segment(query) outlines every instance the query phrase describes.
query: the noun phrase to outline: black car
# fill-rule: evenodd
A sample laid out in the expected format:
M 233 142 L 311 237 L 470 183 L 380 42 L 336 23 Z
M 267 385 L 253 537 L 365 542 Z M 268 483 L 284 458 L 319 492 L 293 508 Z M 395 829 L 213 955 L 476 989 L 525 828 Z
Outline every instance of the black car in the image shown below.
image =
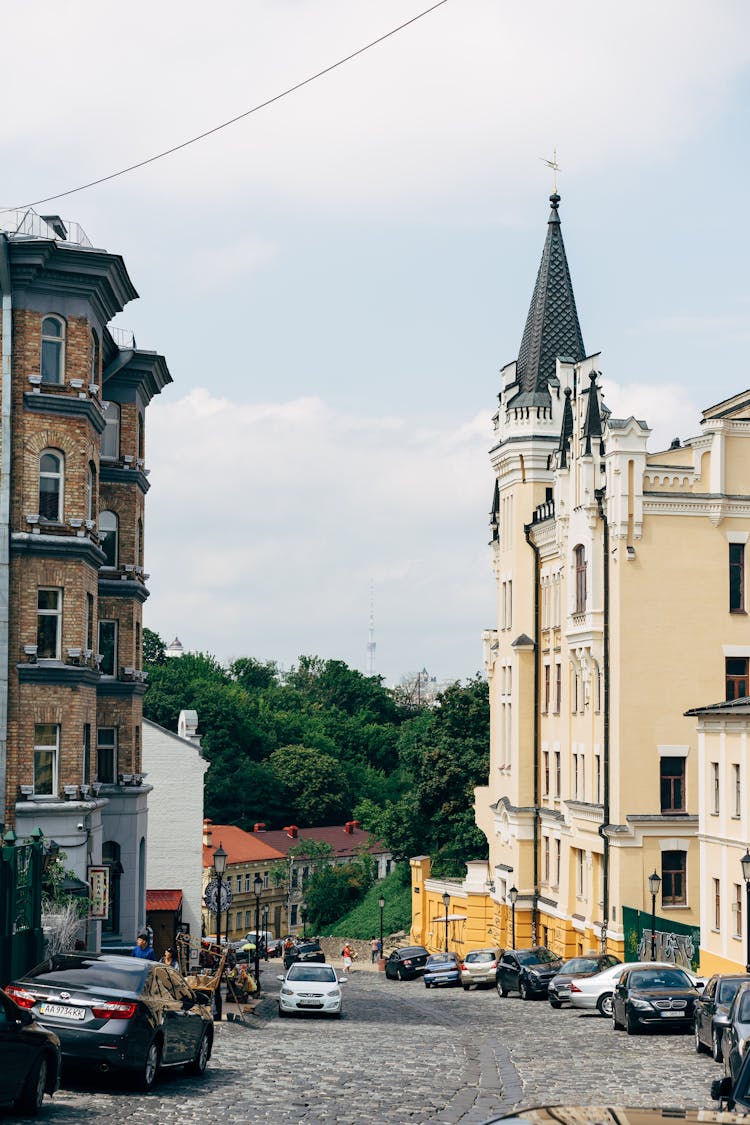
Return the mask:
M 742 1065 L 746 1045 L 750 1037 L 750 983 L 741 983 L 730 1006 L 727 1018 L 727 1024 L 723 1031 L 721 1044 L 725 1075 L 735 1080 Z
M 716 973 L 710 978 L 695 1004 L 694 1015 L 695 1052 L 710 1051 L 715 1061 L 721 1062 L 723 1057 L 722 1048 L 723 1034 L 729 1023 L 729 1010 L 741 984 L 750 982 L 750 974 L 720 974 Z
M 497 977 L 497 990 L 501 996 L 506 997 L 510 991 L 518 991 L 523 1000 L 529 1000 L 536 996 L 546 996 L 550 981 L 561 971 L 562 959 L 546 947 L 539 946 L 528 949 L 516 950 L 506 950 L 498 962 Z
M 694 1022 L 694 1006 L 700 995 L 690 977 L 680 967 L 626 968 L 614 987 L 612 1006 L 613 1028 L 617 1030 L 627 1029 L 628 1034 L 635 1034 L 645 1027 L 667 1027 L 680 1031 L 691 1030 Z
M 298 962 L 302 962 L 325 963 L 326 960 L 324 952 L 318 942 L 314 941 L 310 942 L 298 942 L 292 948 L 284 951 L 283 962 L 285 969 Z
M 7 991 L 20 1006 L 32 1012 L 41 1024 L 59 1037 L 65 1062 L 91 1064 L 103 1071 L 114 1069 L 132 1071 L 141 1090 L 150 1090 L 161 1067 L 185 1066 L 191 1074 L 203 1075 L 212 1050 L 213 1024 L 207 994 L 193 991 L 179 973 L 164 965 L 135 957 L 86 954 L 61 954 L 45 961 L 8 986 Z
M 424 946 L 411 946 L 394 950 L 386 960 L 385 965 L 385 974 L 388 979 L 399 980 L 413 979 L 424 972 L 429 953 Z
M 0 990 L 0 1103 L 13 1103 L 15 1108 L 23 1114 L 34 1115 L 41 1106 L 45 1092 L 53 1095 L 59 1086 L 61 1067 L 60 1041 L 57 1036 L 44 1028 L 35 1020 L 32 1014 L 15 1003 L 7 994 Z
M 589 953 L 568 960 L 563 963 L 557 975 L 553 977 L 548 986 L 548 999 L 551 1006 L 557 1009 L 570 1000 L 570 985 L 572 980 L 590 976 L 619 964 L 620 959 L 610 954 Z

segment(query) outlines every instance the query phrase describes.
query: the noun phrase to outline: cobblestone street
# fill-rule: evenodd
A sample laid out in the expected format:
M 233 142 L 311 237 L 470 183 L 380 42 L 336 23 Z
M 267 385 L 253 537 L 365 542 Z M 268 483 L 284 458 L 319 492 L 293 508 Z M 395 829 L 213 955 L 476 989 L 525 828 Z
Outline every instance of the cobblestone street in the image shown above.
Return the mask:
M 422 982 L 386 982 L 383 975 L 359 969 L 345 986 L 345 1014 L 340 1022 L 308 1018 L 281 1020 L 276 1015 L 277 970 L 269 965 L 262 974 L 266 997 L 246 1026 L 230 1022 L 217 1025 L 213 1057 L 203 1081 L 165 1073 L 150 1096 L 129 1092 L 126 1081 L 107 1077 L 85 1082 L 80 1074 L 45 1107 L 40 1120 L 55 1125 L 105 1122 L 159 1125 L 196 1122 L 351 1123 L 430 1123 L 434 1125 L 478 1125 L 492 1115 L 524 1104 L 555 1103 L 686 1106 L 711 1107 L 709 1083 L 723 1071 L 705 1055 L 695 1055 L 692 1036 L 651 1034 L 634 1037 L 612 1032 L 610 1020 L 565 1008 L 554 1012 L 545 1001 L 525 1002 L 514 996 L 500 1000 L 495 990 L 425 989 Z M 0 1125 L 15 1119 L 0 1111 Z

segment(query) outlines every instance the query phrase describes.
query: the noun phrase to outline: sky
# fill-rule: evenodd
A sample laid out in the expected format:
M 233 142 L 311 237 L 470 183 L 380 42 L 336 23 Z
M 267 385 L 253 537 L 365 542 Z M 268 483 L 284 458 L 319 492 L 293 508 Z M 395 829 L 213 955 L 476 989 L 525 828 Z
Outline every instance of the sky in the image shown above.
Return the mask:
M 193 146 L 110 182 L 37 207 L 80 223 L 96 246 L 122 254 L 140 296 L 115 321 L 166 357 L 174 382 L 148 409 L 146 567 L 151 576 L 143 622 L 164 638 L 227 660 L 247 655 L 288 668 L 304 653 L 340 659 L 365 672 L 372 605 L 377 671 L 390 684 L 423 668 L 440 681 L 463 679 L 481 670 L 481 631 L 496 624 L 496 597 L 487 542 L 493 482 L 488 455 L 500 368 L 516 357 L 545 236 L 552 178 L 543 161 L 557 149 L 563 230 L 586 350 L 600 353 L 605 399 L 615 415 L 642 417 L 653 427 L 652 450 L 699 432 L 700 410 L 749 386 L 750 292 L 746 211 L 750 90 L 750 8 L 743 0 L 635 2 L 450 0 L 348 63 Z M 277 95 L 419 14 L 430 0 L 166 0 L 115 4 L 109 0 L 37 0 L 26 8 L 3 60 L 0 205 L 11 208 L 75 187 L 171 147 Z

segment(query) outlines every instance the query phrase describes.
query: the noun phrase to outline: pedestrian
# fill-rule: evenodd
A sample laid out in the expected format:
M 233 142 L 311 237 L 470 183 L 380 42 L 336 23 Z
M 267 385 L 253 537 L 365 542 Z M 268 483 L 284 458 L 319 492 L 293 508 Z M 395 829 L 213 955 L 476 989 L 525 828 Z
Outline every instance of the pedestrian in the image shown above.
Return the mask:
M 348 976 L 350 970 L 351 970 L 354 954 L 350 944 L 348 940 L 342 949 L 343 969 L 344 976 Z
M 132 950 L 132 956 L 137 958 L 156 961 L 156 956 L 152 946 L 149 932 L 145 929 L 138 933 L 136 944 Z
M 370 941 L 371 949 L 371 963 L 374 964 L 378 958 L 379 950 L 379 940 L 372 936 Z
M 162 963 L 178 972 L 181 972 L 179 961 L 172 947 L 167 947 L 164 951 L 164 953 L 161 959 L 161 963 Z

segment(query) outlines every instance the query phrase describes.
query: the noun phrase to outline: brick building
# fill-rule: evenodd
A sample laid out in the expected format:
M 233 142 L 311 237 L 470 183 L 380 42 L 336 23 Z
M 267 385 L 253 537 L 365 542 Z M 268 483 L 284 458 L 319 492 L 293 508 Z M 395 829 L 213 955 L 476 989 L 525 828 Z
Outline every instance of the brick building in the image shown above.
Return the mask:
M 136 294 L 121 256 L 94 248 L 77 225 L 29 213 L 0 217 L 0 267 L 2 367 L 0 396 L 0 791 L 4 796 L 4 824 L 23 840 L 37 827 L 59 844 L 67 866 L 86 882 L 91 865 L 105 867 L 110 880 L 106 919 L 88 924 L 88 945 L 130 943 L 145 920 L 147 793 L 141 762 L 142 702 L 146 687 L 141 669 L 142 607 L 148 595 L 144 565 L 144 502 L 149 486 L 145 457 L 145 412 L 149 403 L 171 380 L 164 358 L 107 326 Z

